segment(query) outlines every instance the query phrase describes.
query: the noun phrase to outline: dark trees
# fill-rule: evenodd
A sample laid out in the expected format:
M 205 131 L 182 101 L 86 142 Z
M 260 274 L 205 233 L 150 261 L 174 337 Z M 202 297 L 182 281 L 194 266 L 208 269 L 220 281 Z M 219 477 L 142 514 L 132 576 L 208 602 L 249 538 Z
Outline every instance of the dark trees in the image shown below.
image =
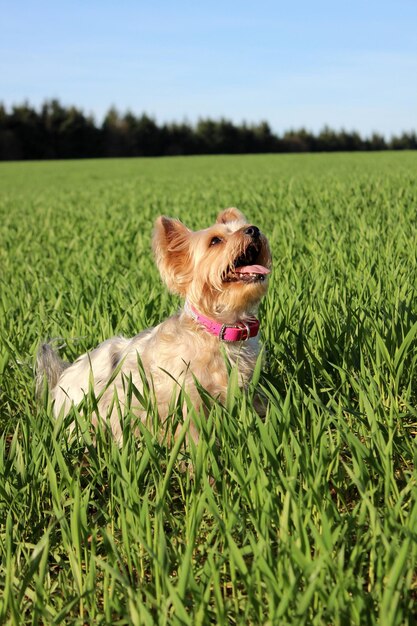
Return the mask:
M 37 111 L 27 103 L 14 106 L 8 111 L 0 102 L 0 160 L 80 158 L 207 154 L 346 151 L 395 149 L 417 149 L 417 136 L 415 132 L 405 133 L 388 141 L 382 136 L 375 133 L 369 138 L 362 138 L 357 132 L 335 131 L 326 126 L 316 135 L 305 129 L 291 130 L 280 136 L 273 133 L 268 123 L 263 121 L 256 125 L 236 124 L 226 119 L 200 119 L 195 126 L 185 122 L 158 125 L 154 119 L 145 114 L 138 116 L 129 111 L 122 115 L 115 108 L 111 108 L 100 125 L 76 107 L 65 107 L 56 100 L 46 101 Z

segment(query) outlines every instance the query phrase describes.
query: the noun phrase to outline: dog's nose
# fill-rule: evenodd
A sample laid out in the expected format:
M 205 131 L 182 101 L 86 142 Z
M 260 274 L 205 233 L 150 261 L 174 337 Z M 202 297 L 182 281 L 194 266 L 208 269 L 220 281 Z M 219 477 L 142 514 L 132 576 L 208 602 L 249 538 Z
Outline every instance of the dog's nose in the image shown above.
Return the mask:
M 255 239 L 259 238 L 260 234 L 259 228 L 253 225 L 251 225 L 245 229 L 244 234 L 248 235 Z

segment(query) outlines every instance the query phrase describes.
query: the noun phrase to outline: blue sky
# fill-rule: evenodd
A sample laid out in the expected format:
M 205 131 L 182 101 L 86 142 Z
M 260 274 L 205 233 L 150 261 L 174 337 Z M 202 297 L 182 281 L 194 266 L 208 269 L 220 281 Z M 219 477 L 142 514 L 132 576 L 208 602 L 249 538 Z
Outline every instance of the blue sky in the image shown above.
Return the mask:
M 66 105 L 75 104 L 101 121 L 103 115 L 112 104 L 121 111 L 146 112 L 160 121 L 196 121 L 199 117 L 228 118 L 236 122 L 268 120 L 275 132 L 303 126 L 315 132 L 327 124 L 336 129 L 357 130 L 363 134 L 379 131 L 388 136 L 417 128 L 417 0 L 310 1 L 228 0 L 201 3 L 188 1 L 78 0 L 0 1 L 0 100 L 7 106 L 27 100 L 36 107 L 47 98 L 57 97 Z

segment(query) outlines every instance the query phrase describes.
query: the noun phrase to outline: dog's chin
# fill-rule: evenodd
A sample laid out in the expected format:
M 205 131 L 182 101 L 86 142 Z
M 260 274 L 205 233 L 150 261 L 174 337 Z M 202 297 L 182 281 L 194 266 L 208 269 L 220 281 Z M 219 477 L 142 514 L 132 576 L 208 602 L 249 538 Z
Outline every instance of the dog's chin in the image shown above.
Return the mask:
M 218 299 L 221 303 L 223 308 L 228 311 L 234 311 L 239 314 L 241 312 L 257 306 L 266 293 L 268 285 L 268 280 L 266 276 L 263 280 L 259 280 L 255 277 L 250 277 L 246 280 L 233 280 L 223 283 L 223 290 Z
M 264 276 L 263 280 L 259 280 L 254 277 L 248 279 L 232 281 L 223 284 L 224 292 L 242 293 L 242 297 L 247 297 L 253 299 L 261 299 L 266 293 L 268 286 L 268 278 Z

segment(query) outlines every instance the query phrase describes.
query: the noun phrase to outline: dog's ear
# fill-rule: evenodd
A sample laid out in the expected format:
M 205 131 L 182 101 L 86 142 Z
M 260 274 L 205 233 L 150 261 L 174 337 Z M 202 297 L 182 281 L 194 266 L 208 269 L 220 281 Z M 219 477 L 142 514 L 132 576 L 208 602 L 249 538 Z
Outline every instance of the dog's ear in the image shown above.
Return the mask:
M 223 223 L 225 224 L 229 222 L 240 222 L 246 225 L 247 221 L 245 217 L 237 208 L 231 207 L 221 211 L 217 217 L 216 223 Z
M 180 295 L 185 296 L 189 284 L 192 278 L 192 263 L 190 251 L 190 239 L 191 231 L 183 224 L 178 220 L 161 216 L 156 219 L 153 237 L 153 249 L 155 256 L 157 265 L 163 279 L 170 290 Z

